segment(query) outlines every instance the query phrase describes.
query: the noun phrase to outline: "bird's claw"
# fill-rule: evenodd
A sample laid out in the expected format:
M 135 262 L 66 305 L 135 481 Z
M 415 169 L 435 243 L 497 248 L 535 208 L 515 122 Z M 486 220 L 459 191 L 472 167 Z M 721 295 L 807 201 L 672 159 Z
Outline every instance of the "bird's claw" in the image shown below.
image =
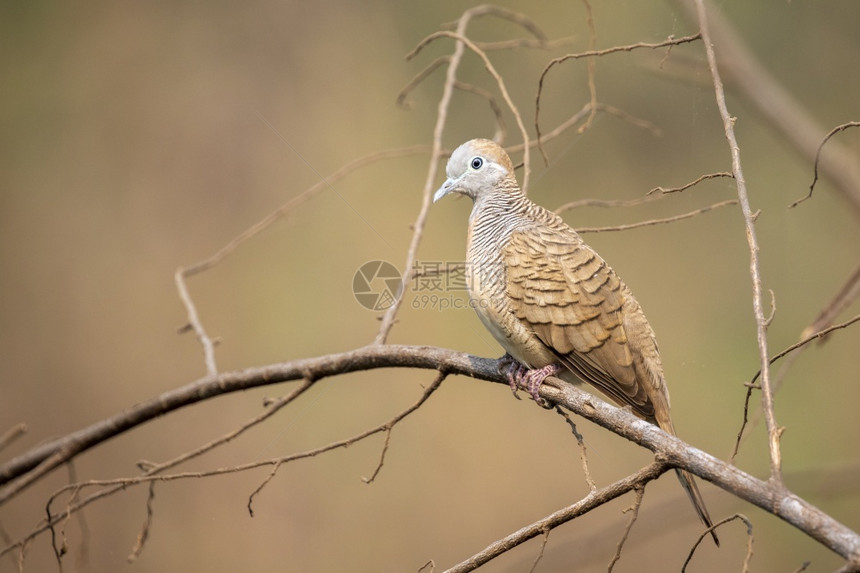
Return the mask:
M 545 408 L 552 406 L 539 395 L 540 388 L 547 376 L 553 376 L 562 371 L 562 367 L 556 364 L 552 364 L 536 369 L 529 369 L 509 354 L 505 354 L 499 361 L 499 370 L 507 379 L 515 397 L 519 400 L 518 392 L 519 388 L 525 388 L 536 403 Z
M 507 353 L 499 359 L 499 371 L 507 380 L 510 386 L 512 392 L 515 398 L 520 399 L 518 392 L 520 386 L 527 369 L 511 355 Z
M 534 401 L 544 408 L 552 408 L 551 404 L 539 395 L 539 391 L 541 386 L 547 377 L 557 375 L 562 369 L 558 364 L 551 364 L 541 368 L 528 370 L 525 375 L 526 387 L 529 393 L 533 397 Z

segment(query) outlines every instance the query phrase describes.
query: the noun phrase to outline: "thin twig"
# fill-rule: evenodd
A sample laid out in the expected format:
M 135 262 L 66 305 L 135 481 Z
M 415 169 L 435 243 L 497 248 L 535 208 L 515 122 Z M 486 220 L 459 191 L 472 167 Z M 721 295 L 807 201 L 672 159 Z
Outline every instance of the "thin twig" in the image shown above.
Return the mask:
M 852 127 L 856 127 L 860 126 L 860 122 L 854 121 L 839 125 L 826 134 L 816 150 L 814 162 L 814 175 L 813 180 L 809 187 L 807 195 L 795 201 L 789 205 L 789 208 L 793 208 L 805 201 L 811 198 L 814 188 L 819 178 L 819 164 L 822 150 L 824 146 L 835 134 Z
M 735 118 L 731 116 L 726 106 L 725 95 L 708 26 L 708 22 L 703 0 L 695 0 L 701 33 L 712 78 L 716 100 L 732 159 L 732 168 L 745 225 L 750 254 L 750 274 L 752 285 L 753 305 L 761 367 L 762 391 L 762 407 L 765 417 L 768 436 L 771 471 L 771 479 L 778 484 L 782 484 L 781 454 L 779 442 L 781 431 L 776 421 L 768 360 L 767 327 L 763 309 L 761 272 L 759 261 L 759 248 L 754 221 L 755 217 L 751 209 L 744 176 L 742 169 L 739 148 L 734 131 Z
M 456 74 L 466 47 L 480 57 L 485 67 L 496 81 L 503 98 L 514 116 L 522 134 L 524 145 L 524 159 L 525 165 L 522 190 L 526 192 L 530 175 L 529 156 L 529 137 L 518 109 L 509 95 L 502 78 L 495 69 L 486 54 L 464 35 L 472 17 L 490 14 L 510 19 L 532 31 L 531 21 L 520 14 L 509 10 L 483 5 L 466 11 L 460 19 L 455 32 L 439 31 L 423 39 L 406 58 L 412 59 L 428 44 L 438 38 L 447 37 L 457 40 L 454 52 L 449 61 L 442 95 L 439 100 L 436 124 L 434 128 L 432 150 L 428 171 L 422 196 L 422 204 L 413 227 L 413 233 L 407 253 L 402 279 L 403 291 L 411 280 L 411 274 L 423 234 L 431 203 L 432 193 L 436 180 L 442 153 L 442 133 L 447 122 L 448 110 L 457 79 Z M 404 297 L 400 295 L 384 313 L 374 344 L 384 344 L 392 328 Z
M 580 459 L 586 482 L 591 492 L 598 490 L 596 484 L 591 474 L 588 462 L 587 450 L 585 442 L 583 437 L 578 430 L 575 423 L 567 412 L 563 410 L 560 406 L 556 405 L 555 409 L 558 414 L 562 416 L 570 427 L 579 447 L 580 453 Z
M 582 134 L 592 125 L 596 113 L 597 95 L 595 76 L 597 56 L 592 56 L 587 59 L 586 69 L 587 73 L 587 84 L 589 92 L 589 100 L 591 111 L 585 122 L 579 127 L 577 133 Z M 586 13 L 586 22 L 589 32 L 588 51 L 594 51 L 596 44 L 596 30 L 591 6 L 588 0 L 582 0 Z M 548 166 L 548 159 L 544 153 L 544 161 Z M 541 151 L 543 154 L 543 149 L 541 146 Z
M 521 115 L 516 105 L 510 96 L 503 79 L 485 53 L 472 41 L 468 38 L 458 29 L 458 32 L 438 31 L 422 40 L 409 56 L 414 56 L 428 44 L 438 38 L 447 37 L 457 40 L 461 44 L 467 47 L 481 59 L 485 67 L 495 81 L 504 100 L 515 119 L 520 130 L 523 142 L 527 143 L 530 139 Z M 524 171 L 521 189 L 525 194 L 527 192 L 531 169 L 530 168 L 529 146 L 524 146 L 523 153 Z M 453 59 L 449 69 L 453 68 Z
M 572 201 L 564 204 L 555 209 L 553 213 L 560 214 L 566 211 L 586 207 L 608 208 L 631 207 L 653 202 L 662 199 L 663 195 L 647 195 L 627 200 L 608 200 L 588 198 Z
M 750 565 L 753 553 L 753 526 L 751 521 L 743 514 L 737 513 L 714 524 L 706 530 L 701 533 L 691 549 L 681 569 L 682 573 L 685 572 L 697 549 L 706 536 L 712 531 L 723 525 L 735 520 L 740 520 L 746 525 L 747 537 L 747 549 L 743 564 L 742 573 L 748 573 L 750 569 Z
M 105 480 L 92 480 L 67 486 L 53 493 L 46 506 L 48 517 L 46 522 L 36 527 L 27 535 L 0 551 L 0 556 L 25 543 L 47 530 L 54 532 L 54 525 L 59 522 L 65 522 L 71 516 L 93 502 L 106 496 L 134 485 L 145 483 L 166 482 L 188 479 L 197 479 L 214 476 L 244 472 L 268 465 L 279 466 L 285 463 L 316 456 L 332 450 L 348 447 L 368 437 L 386 431 L 417 410 L 441 384 L 447 374 L 441 371 L 434 380 L 425 390 L 417 401 L 385 423 L 345 439 L 336 441 L 324 446 L 302 452 L 265 460 L 245 463 L 230 467 L 194 472 L 183 472 L 172 474 L 155 474 L 151 471 L 139 476 Z M 72 490 L 73 494 L 65 509 L 57 515 L 53 515 L 50 510 L 51 503 L 61 492 Z M 105 488 L 76 503 L 78 495 L 86 487 L 100 487 Z M 58 561 L 64 552 L 65 542 L 60 546 L 55 543 L 55 551 Z M 271 480 L 271 473 L 259 487 L 254 490 L 252 497 L 257 495 L 263 487 Z M 249 511 L 253 511 L 250 505 L 253 500 L 249 499 Z M 205 446 L 194 451 L 209 448 Z M 188 455 L 180 456 L 188 460 Z
M 194 331 L 203 348 L 206 373 L 214 376 L 217 372 L 214 350 L 216 343 L 206 332 L 186 284 L 186 279 L 213 267 L 233 252 L 242 244 L 267 228 L 273 223 L 320 192 L 332 186 L 336 182 L 362 167 L 386 159 L 424 153 L 429 149 L 425 146 L 412 146 L 373 153 L 350 162 L 327 177 L 321 177 L 320 181 L 286 203 L 232 239 L 223 247 L 209 257 L 191 265 L 177 269 L 174 278 L 180 299 L 186 310 L 188 323 L 180 329 L 180 333 L 190 329 Z
M 460 19 L 453 22 L 443 23 L 439 28 L 445 30 L 454 30 L 468 13 L 469 18 L 474 17 L 493 16 L 510 22 L 521 27 L 532 35 L 537 40 L 542 42 L 547 41 L 547 37 L 544 31 L 529 17 L 524 13 L 511 10 L 503 7 L 490 4 L 484 4 L 471 9 L 465 13 Z
M 185 278 L 190 274 L 186 268 L 178 268 L 174 274 L 174 278 L 180 300 L 186 309 L 188 321 L 188 325 L 194 332 L 203 348 L 206 371 L 208 375 L 217 375 L 217 368 L 214 351 L 215 345 L 213 340 L 207 333 L 199 317 L 196 306 L 187 288 Z
M 755 383 L 761 372 L 760 370 L 746 383 L 747 389 L 744 401 L 744 407 L 741 425 L 737 433 L 735 443 L 731 454 L 728 459 L 729 463 L 733 463 L 738 453 L 748 425 L 754 427 L 756 424 L 756 420 L 750 422 L 749 415 L 749 406 L 753 389 L 759 387 Z M 833 331 L 845 328 L 859 321 L 860 321 L 860 313 L 849 320 L 806 336 L 798 342 L 778 353 L 769 360 L 769 364 L 772 364 L 796 350 L 806 346 L 811 342 L 815 340 L 822 339 Z M 779 387 L 775 386 L 774 390 L 778 391 Z
M 656 193 L 666 194 L 680 192 L 692 187 L 705 180 L 724 177 L 733 178 L 733 174 L 729 172 L 718 172 L 714 173 L 705 174 L 690 182 L 680 187 L 669 188 L 657 187 L 652 189 L 647 193 L 649 195 Z
M 630 224 L 601 227 L 583 227 L 575 230 L 579 233 L 621 231 L 662 224 L 671 223 L 694 217 L 721 207 L 738 204 L 737 200 L 732 199 L 720 202 L 689 212 L 666 218 L 648 220 Z
M 302 384 L 289 394 L 270 404 L 267 410 L 248 421 L 238 428 L 189 452 L 184 453 L 166 462 L 159 464 L 139 463 L 145 470 L 144 476 L 153 476 L 203 454 L 224 443 L 231 441 L 249 429 L 259 424 L 302 395 L 313 383 L 305 377 Z M 138 412 L 126 411 L 122 417 L 107 422 L 107 427 L 130 428 L 151 418 L 147 415 L 158 416 L 157 410 L 151 412 L 150 403 L 141 404 Z M 77 439 L 72 443 L 84 445 L 89 440 L 106 439 L 110 436 L 100 434 L 104 425 L 98 424 L 82 432 L 78 432 Z M 127 487 L 120 482 L 113 490 L 105 489 L 84 500 L 89 503 L 112 494 Z M 176 408 L 184 405 L 181 399 L 176 401 L 177 395 L 169 393 L 155 399 L 169 408 L 172 403 Z M 49 515 L 51 502 L 64 492 L 70 490 L 75 491 L 79 484 L 71 484 L 54 492 L 47 502 Z M 214 395 L 200 388 L 198 383 L 185 388 L 192 394 L 196 393 L 201 397 Z M 73 455 L 67 447 L 60 446 L 60 450 L 66 455 Z
M 730 79 L 730 86 L 758 112 L 807 160 L 812 163 L 817 149 L 826 131 L 798 100 L 793 96 L 756 57 L 728 19 L 722 14 L 716 3 L 707 1 L 710 36 L 719 49 L 719 65 Z M 860 215 L 860 179 L 857 175 L 856 157 L 836 142 L 832 142 L 820 165 L 821 174 L 829 179 L 835 191 L 842 196 L 853 209 L 854 215 Z M 697 10 L 695 5 L 687 0 L 675 0 L 670 3 L 687 16 L 693 23 L 697 22 Z
M 431 62 L 417 74 L 401 89 L 396 98 L 396 104 L 403 109 L 411 109 L 412 105 L 407 99 L 409 94 L 436 70 L 446 64 L 450 63 L 451 59 L 451 55 L 446 55 L 437 58 Z
M 533 38 L 519 38 L 508 40 L 489 42 L 476 42 L 477 46 L 486 52 L 502 50 L 525 48 L 548 50 L 572 44 L 578 38 L 575 36 L 569 36 L 552 40 Z
M 843 285 L 809 326 L 802 331 L 801 338 L 804 338 L 812 333 L 823 330 L 832 324 L 832 321 L 855 300 L 860 296 L 860 264 L 858 264 Z
M 410 282 L 412 270 L 431 204 L 433 186 L 437 178 L 437 174 L 442 156 L 442 133 L 447 120 L 447 116 L 456 80 L 456 74 L 465 50 L 464 43 L 457 41 L 454 51 L 449 60 L 442 94 L 437 107 L 437 119 L 434 128 L 431 155 L 422 195 L 422 203 L 416 221 L 412 224 L 413 233 L 407 253 L 402 280 L 402 293 Z M 395 297 L 394 302 L 386 311 L 382 318 L 381 324 L 374 341 L 375 345 L 385 343 L 395 320 L 404 296 Z M 476 12 L 476 8 L 465 12 L 459 20 L 456 29 L 459 34 L 464 33 L 469 22 Z M 427 39 L 406 56 L 407 60 L 413 59 Z
M 655 479 L 670 468 L 665 461 L 656 460 L 633 474 L 595 492 L 591 492 L 579 502 L 558 511 L 494 542 L 481 551 L 447 570 L 446 573 L 465 573 L 474 570 L 524 542 L 553 529 L 610 501 Z
M 369 484 L 373 483 L 380 472 L 384 464 L 386 454 L 389 448 L 392 431 L 392 426 L 388 426 L 385 430 L 385 436 L 382 450 L 381 451 L 379 460 L 375 469 L 370 478 L 362 477 L 362 481 L 366 484 Z
M 646 43 L 642 42 L 621 46 L 617 46 L 601 50 L 593 50 L 561 56 L 550 61 L 541 72 L 535 99 L 535 116 L 534 120 L 537 146 L 546 160 L 546 155 L 542 148 L 543 140 L 539 124 L 540 106 L 540 101 L 546 76 L 553 67 L 568 60 L 603 56 L 618 52 L 629 52 L 640 48 L 651 49 L 657 49 L 695 41 L 701 38 L 701 34 L 696 34 L 679 38 L 670 37 L 665 41 L 657 43 Z
M 843 329 L 859 321 L 860 321 L 860 314 L 859 314 L 846 321 L 836 325 L 831 326 L 807 336 L 778 353 L 768 360 L 769 364 L 773 364 L 778 360 L 793 351 L 804 346 L 813 341 L 819 339 L 836 330 Z M 761 369 L 751 379 L 748 384 L 753 385 L 761 374 Z
M 544 555 L 551 531 L 552 530 L 548 529 L 543 533 L 541 544 L 538 553 L 535 558 L 529 570 L 529 573 L 534 573 L 537 569 L 537 567 Z
M 23 423 L 18 423 L 10 428 L 1 435 L 0 436 L 0 452 L 4 449 L 18 438 L 24 435 L 27 431 L 27 425 Z
M 268 484 L 275 476 L 283 463 L 282 459 L 272 465 L 272 469 L 266 477 L 249 495 L 246 507 L 251 518 L 254 517 L 253 503 L 256 497 Z
M 488 103 L 493 114 L 496 126 L 496 131 L 492 139 L 502 146 L 507 136 L 507 128 L 504 119 L 502 110 L 495 98 L 490 92 L 479 87 L 459 81 L 455 81 L 455 87 L 462 91 L 475 94 L 485 99 Z
M 643 196 L 627 200 L 607 200 L 590 198 L 573 201 L 562 205 L 554 210 L 555 214 L 560 214 L 565 211 L 585 207 L 611 208 L 636 206 L 647 203 L 659 200 L 670 194 L 684 191 L 706 180 L 721 177 L 732 177 L 731 173 L 726 172 L 704 174 L 695 180 L 678 187 L 667 188 L 659 187 L 654 188 L 649 191 Z
M 319 181 L 285 203 L 256 223 L 232 239 L 220 249 L 210 256 L 184 268 L 184 276 L 189 277 L 209 269 L 231 254 L 242 244 L 266 229 L 273 223 L 291 212 L 297 207 L 351 174 L 364 167 L 386 159 L 392 159 L 428 153 L 432 149 L 426 145 L 415 145 L 411 146 L 390 149 L 372 153 L 348 162 L 330 175 L 321 177 Z
M 645 491 L 644 485 L 634 489 L 636 496 L 633 504 L 624 510 L 624 512 L 632 511 L 630 518 L 627 523 L 623 534 L 616 547 L 616 551 L 607 568 L 607 572 L 611 573 L 616 563 L 620 560 L 622 551 L 631 530 L 638 517 L 639 510 L 641 506 Z
M 146 517 L 136 540 L 135 544 L 127 558 L 128 563 L 134 562 L 139 556 L 148 538 L 151 527 L 154 514 L 153 509 L 153 504 L 155 496 L 155 481 L 149 483 L 146 505 Z

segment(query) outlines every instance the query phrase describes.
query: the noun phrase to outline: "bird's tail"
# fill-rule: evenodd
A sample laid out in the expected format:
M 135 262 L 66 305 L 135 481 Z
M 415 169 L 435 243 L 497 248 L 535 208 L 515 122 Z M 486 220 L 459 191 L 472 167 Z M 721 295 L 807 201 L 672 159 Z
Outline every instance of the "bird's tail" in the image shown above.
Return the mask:
M 710 529 L 713 524 L 700 492 L 692 474 L 684 470 L 676 469 L 677 476 L 681 484 L 691 501 L 701 521 Z M 721 544 L 715 530 L 711 529 L 710 533 L 717 547 Z
M 676 474 L 681 484 L 692 503 L 701 521 L 709 528 L 713 527 L 713 523 L 709 514 L 702 496 L 692 474 L 685 470 L 680 469 L 676 469 Z M 669 434 L 676 435 L 673 423 L 668 413 L 668 403 L 665 407 L 656 409 L 657 417 L 650 419 Z M 710 533 L 717 547 L 721 544 L 714 529 L 710 529 Z

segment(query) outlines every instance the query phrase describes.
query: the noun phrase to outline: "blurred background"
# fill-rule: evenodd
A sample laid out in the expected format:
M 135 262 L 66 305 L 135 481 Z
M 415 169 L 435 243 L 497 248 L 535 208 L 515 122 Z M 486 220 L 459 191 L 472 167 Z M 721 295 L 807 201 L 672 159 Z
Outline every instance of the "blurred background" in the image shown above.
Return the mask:
M 186 319 L 172 279 L 176 268 L 206 258 L 248 227 L 350 161 L 379 150 L 430 142 L 444 74 L 440 69 L 409 95 L 409 111 L 394 104 L 399 90 L 430 61 L 453 50 L 452 40 L 440 39 L 411 62 L 403 58 L 419 41 L 472 6 L 465 2 L 261 2 L 244 3 L 3 3 L 0 14 L 0 432 L 22 421 L 30 431 L 3 452 L 4 460 L 206 374 L 194 335 L 176 333 Z M 576 443 L 562 419 L 512 395 L 504 386 L 450 377 L 423 407 L 395 428 L 381 475 L 366 485 L 379 459 L 382 437 L 284 467 L 257 497 L 252 519 L 246 500 L 270 470 L 158 485 L 152 530 L 137 562 L 125 564 L 146 515 L 146 487 L 134 487 L 91 506 L 67 527 L 66 571 L 414 571 L 431 559 L 444 569 L 495 540 L 587 494 Z M 402 269 L 426 180 L 428 154 L 374 163 L 320 193 L 189 284 L 206 329 L 221 340 L 216 357 L 221 371 L 343 351 L 371 343 L 381 323 L 352 296 L 353 275 L 366 261 L 385 260 Z M 635 291 L 659 337 L 679 433 L 686 441 L 727 459 L 740 426 L 746 383 L 758 369 L 747 248 L 740 211 L 729 206 L 676 224 L 585 236 Z M 551 209 L 581 198 L 630 199 L 731 167 L 700 43 L 676 47 L 661 67 L 664 51 L 614 54 L 596 61 L 597 98 L 657 126 L 661 135 L 602 113 L 582 135 L 572 131 L 548 144 L 549 168 L 534 155 L 530 197 Z M 772 354 L 795 342 L 855 268 L 860 241 L 857 213 L 822 180 L 812 200 L 793 210 L 785 207 L 807 192 L 813 169 L 741 99 L 729 93 L 753 208 L 763 210 L 758 222 L 764 285 L 777 300 L 769 341 Z M 787 374 L 776 400 L 788 487 L 857 531 L 860 526 L 857 326 L 805 351 Z M 761 61 L 826 129 L 860 117 L 860 3 L 830 1 L 826 11 L 811 3 L 726 1 L 720 6 Z M 415 401 L 435 374 L 429 371 L 379 370 L 324 380 L 269 422 L 180 469 L 195 472 L 309 450 L 383 423 Z M 138 460 L 164 461 L 232 430 L 261 411 L 263 398 L 288 393 L 288 383 L 208 401 L 146 424 L 76 459 L 77 480 L 132 476 Z M 651 484 L 616 571 L 679 570 L 700 526 L 673 475 Z M 552 56 L 588 49 L 588 26 L 581 2 L 505 2 L 526 14 L 552 38 L 571 37 L 567 46 L 551 50 L 509 50 L 490 53 L 531 131 L 538 75 Z M 842 560 L 786 524 L 704 483 L 702 491 L 716 520 L 741 511 L 755 523 L 754 570 L 832 570 Z M 604 571 L 626 526 L 630 495 L 551 533 L 539 571 Z M 442 310 L 421 303 L 420 292 L 408 292 L 389 342 L 443 346 L 494 358 L 502 353 L 468 308 Z M 665 2 L 603 1 L 593 6 L 598 48 L 689 34 L 695 29 Z M 613 225 L 676 215 L 736 196 L 732 180 L 716 179 L 649 205 L 622 209 L 578 209 L 564 214 L 574 227 Z M 463 261 L 468 202 L 451 200 L 432 207 L 418 257 L 422 263 Z M 588 102 L 585 62 L 557 66 L 547 77 L 541 111 L 542 131 L 549 131 Z M 600 487 L 643 466 L 650 455 L 582 420 L 594 477 Z M 3 545 L 22 536 L 43 517 L 47 496 L 70 479 L 62 468 L 0 509 Z M 458 91 L 443 139 L 449 149 L 474 136 L 492 137 L 495 124 L 485 100 Z M 737 570 L 744 558 L 746 530 L 737 522 L 721 530 L 722 549 L 704 543 L 693 563 L 695 571 Z M 769 475 L 763 427 L 756 426 L 736 463 L 759 478 Z M 528 571 L 541 543 L 535 539 L 483 568 L 487 571 Z M 526 32 L 508 22 L 483 18 L 469 30 L 481 42 L 524 37 Z M 25 571 L 56 569 L 48 535 L 27 546 Z M 461 69 L 461 79 L 498 93 L 477 58 L 468 55 Z M 860 131 L 854 129 L 833 139 L 860 158 Z M 509 144 L 521 143 L 509 113 Z M 5 556 L 0 571 L 15 570 L 14 557 Z M 449 300 L 464 300 L 460 291 L 442 293 Z

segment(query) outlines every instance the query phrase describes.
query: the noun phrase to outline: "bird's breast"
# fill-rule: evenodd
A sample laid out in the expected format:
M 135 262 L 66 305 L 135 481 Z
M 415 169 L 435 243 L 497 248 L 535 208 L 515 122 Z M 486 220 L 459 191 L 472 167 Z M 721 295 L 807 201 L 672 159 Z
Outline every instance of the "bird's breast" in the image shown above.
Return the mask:
M 471 304 L 483 325 L 507 352 L 520 362 L 532 368 L 541 367 L 556 361 L 532 331 L 528 329 L 516 315 L 511 305 L 507 290 L 507 270 L 502 253 L 503 253 L 505 237 L 488 233 L 481 233 L 479 229 L 470 229 L 467 257 L 467 283 Z

